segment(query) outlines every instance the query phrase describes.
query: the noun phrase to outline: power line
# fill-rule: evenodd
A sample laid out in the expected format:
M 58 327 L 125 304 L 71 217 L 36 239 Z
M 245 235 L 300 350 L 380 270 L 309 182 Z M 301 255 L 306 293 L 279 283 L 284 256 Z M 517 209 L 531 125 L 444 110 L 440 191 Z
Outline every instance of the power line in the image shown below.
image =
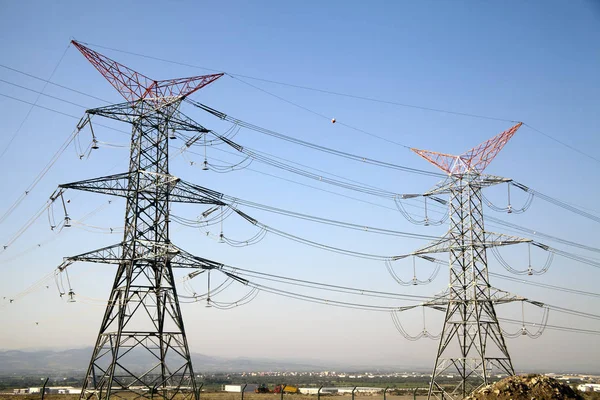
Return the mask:
M 297 236 L 269 226 L 260 222 L 253 218 L 249 217 L 240 211 L 235 211 L 248 221 L 262 230 L 251 238 L 246 240 L 234 240 L 227 237 L 221 231 L 219 239 L 233 246 L 238 247 L 250 245 L 257 243 L 262 240 L 267 232 L 269 232 L 293 241 L 310 246 L 344 255 L 360 258 L 381 261 L 393 258 L 393 256 L 386 256 L 377 254 L 361 252 L 333 246 L 322 243 Z M 174 221 L 189 227 L 193 227 L 193 224 L 188 224 L 181 221 L 181 217 L 174 216 Z
M 589 292 L 570 288 L 547 284 L 542 283 L 538 282 L 525 280 L 520 278 L 505 275 L 492 272 L 489 272 L 489 275 L 502 279 L 508 280 L 519 283 L 543 288 L 562 292 L 566 293 L 570 293 L 580 295 L 600 298 L 600 293 Z
M 370 232 L 388 235 L 419 239 L 434 240 L 439 239 L 439 237 L 428 235 L 418 234 L 387 229 L 380 228 L 337 220 L 315 216 L 275 207 L 262 204 L 227 195 L 223 195 L 223 198 L 228 200 L 231 204 L 238 204 L 257 209 L 288 216 L 301 219 L 320 223 L 335 226 L 347 228 L 355 230 Z
M 266 94 L 273 97 L 318 116 L 328 120 L 333 120 L 332 118 L 324 115 L 299 104 L 286 99 L 273 93 L 259 87 L 251 84 L 231 74 L 226 74 L 229 76 L 244 84 L 249 86 Z M 395 141 L 367 131 L 347 124 L 340 121 L 335 121 L 339 124 L 356 131 L 389 143 L 400 146 L 407 149 L 410 149 L 410 147 Z
M 600 248 L 594 247 L 571 241 L 551 235 L 529 228 L 512 223 L 491 216 L 487 219 L 497 224 L 515 230 L 550 240 L 567 245 L 583 249 L 588 251 L 600 253 Z
M 566 258 L 586 264 L 596 268 L 600 268 L 600 261 L 596 261 L 587 257 L 582 256 L 569 252 L 553 248 L 549 248 L 549 251 L 562 256 Z
M 307 142 L 303 142 L 305 145 L 332 153 L 357 160 L 391 168 L 399 169 L 404 171 L 417 173 L 434 176 L 443 176 L 440 174 L 397 165 L 370 159 L 364 157 L 341 152 L 328 148 Z M 239 151 L 249 151 L 254 158 L 266 163 L 285 168 L 293 172 L 306 175 L 311 174 L 293 167 L 287 166 L 284 163 L 278 162 L 263 156 L 259 152 L 238 146 L 231 142 L 226 142 Z M 365 189 L 368 187 L 374 188 L 372 186 L 363 184 L 362 188 L 358 186 L 340 183 L 340 181 L 330 180 L 330 183 L 339 185 L 350 189 L 362 191 L 369 193 L 384 194 L 388 197 L 394 193 L 379 190 L 375 192 L 371 189 Z M 25 101 L 11 96 L 0 94 L 11 99 L 35 106 L 75 118 L 75 116 Z M 80 107 L 87 108 L 76 103 L 55 96 L 47 95 L 42 93 L 40 94 L 56 100 Z M 41 93 L 33 89 L 7 81 L 0 79 L 2 81 L 8 84 L 13 85 L 32 92 Z M 276 132 L 266 130 L 260 127 L 254 126 L 255 129 L 263 133 L 272 134 L 276 134 Z M 278 133 L 278 137 L 290 141 L 294 141 L 292 138 Z M 309 176 L 315 179 L 319 179 L 319 177 L 313 174 Z M 212 133 L 223 140 L 223 138 L 215 132 Z M 301 144 L 302 141 L 295 140 L 296 144 Z M 254 125 L 248 123 L 246 128 Z M 343 178 L 347 180 L 352 181 L 346 178 Z
M 276 274 L 272 274 L 238 267 L 226 266 L 231 272 L 238 275 L 255 277 L 276 282 L 284 283 L 296 286 L 301 286 L 336 292 L 354 294 L 364 296 L 370 296 L 395 299 L 400 299 L 414 301 L 430 300 L 433 298 L 426 296 L 387 292 L 357 288 L 311 281 L 305 279 L 288 277 Z
M 67 104 L 74 105 L 78 107 L 86 109 L 86 107 L 80 104 L 51 95 L 29 88 L 25 86 L 21 85 L 2 79 L 0 79 L 0 82 L 26 90 L 31 92 L 38 93 L 38 99 L 37 97 L 38 101 L 41 95 L 42 96 L 50 98 Z M 34 103 L 30 105 L 32 108 L 38 105 Z
M 20 102 L 25 104 L 29 104 L 33 106 L 39 108 L 59 114 L 72 118 L 78 119 L 81 118 L 55 109 L 43 106 L 24 100 L 2 93 L 0 93 L 0 97 L 1 96 Z
M 26 121 L 27 121 L 30 115 L 42 94 L 39 94 L 36 98 L 33 105 L 32 104 L 27 113 L 16 130 L 13 134 L 4 148 L 0 154 L 0 161 L 8 150 L 13 142 L 19 134 Z M 53 77 L 65 56 L 70 46 L 70 43 L 64 51 L 58 62 L 54 68 L 49 78 L 49 81 Z M 45 83 L 42 89 L 42 93 L 48 85 Z
M 276 175 L 263 171 L 255 169 L 248 167 L 243 169 L 250 171 L 266 176 L 284 181 L 305 187 L 327 193 L 359 202 L 375 206 L 381 208 L 393 211 L 397 211 L 397 208 L 389 207 L 384 205 L 355 197 L 333 191 L 321 188 L 287 178 Z M 240 157 L 242 155 L 215 148 L 212 149 L 216 150 Z M 200 154 L 195 152 L 188 149 L 185 153 L 190 153 L 199 156 L 203 156 Z M 225 162 L 225 161 L 217 158 L 211 157 L 206 157 L 209 159 L 215 159 L 216 161 Z M 410 205 L 414 207 L 419 207 L 414 205 Z
M 365 96 L 356 95 L 289 83 L 224 71 L 228 75 L 250 86 L 247 82 L 243 82 L 240 78 L 250 79 L 278 85 L 317 92 L 332 95 L 356 99 L 366 101 L 434 112 L 455 115 L 465 117 L 497 121 L 515 123 L 520 121 L 512 119 L 472 113 L 462 112 L 440 108 L 430 107 L 373 98 Z M 182 66 L 216 72 L 223 72 L 223 70 L 218 70 L 191 64 L 137 53 L 94 44 L 88 44 L 92 46 L 144 58 Z M 526 123 L 523 124 L 534 131 L 566 147 L 599 163 L 600 159 L 584 152 Z M 319 116 L 330 119 L 319 113 L 296 104 L 285 99 L 280 96 L 273 95 L 283 101 L 287 102 Z M 406 146 L 389 140 L 385 138 L 379 137 L 379 138 L 404 147 Z M 260 90 L 266 92 L 264 89 L 251 85 Z M 353 129 L 355 128 L 345 125 Z
M 7 248 L 11 246 L 15 241 L 25 233 L 26 230 L 34 224 L 52 204 L 52 201 L 48 201 L 46 204 L 36 211 L 32 217 L 4 244 L 0 253 L 4 252 Z
M 600 331 L 596 330 L 585 329 L 568 326 L 550 325 L 548 324 L 544 327 L 547 329 L 577 333 L 597 335 L 600 335 Z M 537 326 L 538 323 L 531 322 L 518 320 L 507 318 L 497 318 L 500 320 L 505 322 L 517 324 L 521 325 L 524 323 L 528 325 Z
M 554 236 L 512 223 L 490 216 L 487 218 L 495 224 L 506 227 L 516 231 L 523 232 L 567 245 L 580 248 L 586 250 L 596 252 L 600 252 L 600 248 L 585 245 Z M 396 208 L 386 206 L 382 204 L 376 203 L 321 188 L 296 181 L 291 179 L 285 178 L 262 171 L 247 167 L 247 170 L 267 176 L 306 187 L 312 189 L 321 191 L 345 198 L 393 211 L 397 211 Z M 241 155 L 213 147 L 214 150 L 237 156 Z M 200 156 L 203 155 L 188 149 L 185 152 Z M 446 207 L 435 204 L 431 204 L 430 207 L 434 206 L 435 208 L 446 209 Z M 224 160 L 216 159 L 216 161 L 225 162 Z M 412 207 L 419 207 L 415 205 L 407 204 Z M 433 212 L 442 213 L 437 211 Z
M 356 294 L 362 294 L 377 297 L 383 297 L 387 298 L 395 295 L 390 293 L 331 285 L 268 274 L 233 267 L 229 267 L 232 273 L 236 273 L 239 275 L 246 275 L 289 284 L 293 284 L 296 286 L 304 286 L 337 292 Z M 398 307 L 375 306 L 349 302 L 344 302 L 332 300 L 320 297 L 306 295 L 295 292 L 291 292 L 261 285 L 248 281 L 247 285 L 250 285 L 267 292 L 286 297 L 289 297 L 305 301 L 347 308 L 357 308 L 375 311 L 394 311 Z M 547 328 L 577 333 L 600 334 L 600 331 L 578 328 L 570 326 L 546 325 Z M 545 305 L 551 309 L 557 311 L 593 319 L 600 320 L 600 315 L 586 313 L 555 306 Z M 500 320 L 511 323 L 537 325 L 537 323 L 523 321 L 507 318 L 497 318 Z M 409 301 L 413 298 L 424 298 L 424 296 L 410 296 Z
M 443 174 L 404 166 L 346 152 L 314 143 L 299 139 L 243 121 L 188 98 L 185 101 L 204 111 L 208 112 L 218 118 L 266 135 L 290 142 L 298 145 L 341 157 L 372 165 L 413 173 L 437 177 L 447 177 Z
M 545 304 L 545 306 L 552 310 L 563 313 L 580 317 L 585 318 L 596 320 L 600 320 L 600 315 L 596 314 L 588 313 L 576 310 L 574 310 L 562 307 Z
M 527 126 L 527 127 L 551 140 L 552 140 L 576 152 L 597 162 L 600 162 L 600 158 L 595 157 L 576 148 L 570 145 L 565 142 L 560 140 L 537 129 L 526 123 L 523 124 Z
M 312 303 L 321 304 L 337 307 L 370 311 L 388 312 L 396 310 L 399 307 L 389 306 L 385 306 L 375 305 L 345 301 L 335 300 L 317 296 L 308 295 L 292 291 L 275 288 L 270 285 L 268 286 L 249 281 L 247 281 L 246 285 L 257 289 L 261 291 L 271 293 L 280 296 L 304 301 Z
M 293 84 L 231 72 L 226 72 L 229 76 L 255 80 L 273 84 L 322 93 L 372 102 L 422 110 L 475 118 L 514 123 L 518 121 L 491 116 L 460 112 L 444 109 L 428 107 L 411 104 L 379 99 L 322 89 L 306 86 Z M 172 64 L 214 72 L 223 72 L 223 70 L 219 70 L 177 61 L 137 53 L 95 44 L 87 43 L 91 46 L 106 49 L 113 51 Z
M 10 67 L 2 64 L 0 64 L 0 67 L 7 69 L 14 72 L 46 83 L 72 92 L 92 98 L 109 104 L 109 101 L 89 94 L 72 88 L 64 85 L 59 84 L 32 74 Z
M 77 127 L 63 144 L 59 148 L 47 164 L 42 169 L 27 188 L 15 201 L 9 208 L 0 218 L 0 225 L 15 211 L 22 202 L 37 185 L 55 164 L 71 143 L 78 136 L 79 130 Z M 34 103 L 1 93 L 0 96 L 2 96 L 39 108 L 82 121 L 80 117 Z M 104 127 L 105 128 L 122 133 L 128 134 L 127 132 L 102 124 L 96 123 L 95 125 Z
M 593 215 L 582 210 L 580 206 L 575 206 L 561 201 L 550 196 L 546 195 L 517 182 L 513 182 L 512 184 L 531 194 L 560 207 L 589 219 L 600 222 L 600 218 Z M 275 161 L 268 158 L 262 157 L 258 151 L 249 148 L 236 145 L 232 142 L 225 141 L 235 149 L 249 155 L 258 160 L 272 165 L 276 167 L 282 167 L 292 172 L 301 174 L 312 178 L 321 180 L 319 176 L 285 165 L 285 163 Z M 376 193 L 366 187 L 374 188 L 372 186 L 363 184 L 362 188 L 358 186 L 348 186 L 348 184 L 342 184 L 334 180 L 330 180 L 326 182 L 331 183 L 352 190 L 358 190 L 369 194 L 390 196 L 394 193 L 386 191 L 384 192 L 379 189 Z M 42 92 L 31 89 L 21 85 L 0 79 L 2 82 L 55 99 L 56 100 L 80 107 L 85 108 L 79 104 L 55 96 L 47 95 Z M 9 96 L 3 95 L 9 98 L 29 104 L 33 107 L 38 105 L 35 103 L 31 103 Z M 287 139 L 291 138 L 279 133 L 279 138 Z M 259 131 L 264 133 L 265 129 L 255 126 Z M 414 172 L 418 172 L 423 173 L 423 170 L 416 170 L 410 169 Z M 212 133 L 221 138 L 221 136 L 215 132 Z M 68 115 L 74 118 L 76 116 Z M 49 108 L 41 107 L 47 109 Z M 51 110 L 57 112 L 56 110 Z M 263 153 L 267 155 L 268 153 Z
M 530 193 L 541 199 L 557 206 L 571 212 L 579 215 L 583 217 L 600 223 L 600 216 L 597 216 L 582 210 L 581 207 L 572 205 L 565 202 L 544 194 L 533 189 L 527 186 L 517 182 L 513 181 L 511 184 L 526 192 Z
M 53 165 L 51 162 L 38 176 L 30 186 L 28 191 L 24 192 L 9 209 L 0 219 L 0 223 L 4 221 L 18 206 L 25 198 L 29 192 L 34 188 Z M 562 252 L 558 253 L 566 257 L 589 264 L 596 267 L 596 263 L 587 259 L 585 259 L 567 252 Z M 72 115 L 68 114 L 49 108 L 33 104 L 37 107 L 40 107 L 48 110 L 54 112 L 71 117 L 77 119 L 77 117 Z M 98 125 L 103 126 L 116 131 L 127 134 L 127 132 L 121 131 L 105 125 L 99 124 L 95 124 Z M 511 224 L 511 226 L 515 227 L 520 230 L 525 230 L 531 232 L 531 230 L 527 230 L 527 228 L 522 228 L 517 225 Z M 68 145 L 69 142 L 58 150 L 60 151 L 64 151 Z M 573 242 L 562 240 L 563 243 L 577 245 Z M 503 221 L 492 218 L 494 220 L 498 223 L 505 224 Z M 6 96 L 16 100 L 26 102 L 11 96 Z M 54 161 L 58 157 L 55 155 Z M 0 95 L 4 95 L 1 92 Z M 534 192 L 537 194 L 540 192 Z M 375 202 L 370 204 L 376 204 Z M 11 244 L 12 242 L 15 240 L 11 240 Z M 18 235 L 20 236 L 23 232 Z M 584 245 L 578 246 L 580 247 Z
M 238 145 L 232 141 L 221 136 L 213 132 L 214 135 L 222 140 L 235 150 L 251 158 L 264 164 L 308 178 L 340 187 L 346 189 L 386 198 L 393 198 L 398 194 L 376 187 L 372 185 L 363 183 L 321 170 L 303 165 L 289 160 L 284 161 L 281 157 L 274 156 L 267 153 L 254 150 L 246 146 Z M 292 165 L 291 164 L 299 165 L 329 175 L 338 177 L 344 179 L 344 181 L 327 177 L 322 174 L 317 174 Z
M 257 160 L 274 166 L 280 168 L 286 169 L 291 172 L 322 181 L 323 180 L 322 176 L 315 175 L 294 167 L 289 166 L 282 162 L 273 160 L 272 158 L 279 158 L 279 157 L 271 155 L 251 149 L 247 147 L 235 146 L 231 141 L 230 145 L 236 150 L 244 152 Z M 328 183 L 334 184 L 343 187 L 353 190 L 357 190 L 376 195 L 382 195 L 388 197 L 396 195 L 391 192 L 376 188 L 370 185 L 362 184 L 362 186 L 351 185 L 334 180 L 328 180 Z M 41 93 L 43 95 L 53 99 L 83 108 L 87 108 L 85 106 L 54 96 Z M 28 88 L 24 86 L 0 79 L 0 81 L 32 92 L 40 93 L 33 89 Z M 346 180 L 360 184 L 359 182 L 344 178 Z M 221 138 L 223 137 L 213 132 L 217 137 Z M 265 155 L 270 156 L 271 158 L 263 156 Z
M 28 195 L 37 185 L 44 177 L 55 164 L 77 135 L 80 131 L 76 128 L 67 138 L 57 151 L 48 162 L 42 169 L 27 188 L 0 218 L 0 224 L 2 224 L 17 208 Z
M 489 219 L 499 224 L 532 234 L 558 241 L 564 244 L 574 246 L 593 251 L 598 251 L 599 249 L 583 245 L 570 241 L 541 233 L 536 231 L 503 221 L 493 217 L 489 217 Z M 565 209 L 595 220 L 599 218 L 577 209 L 573 206 L 531 189 L 524 185 L 515 182 L 515 184 L 536 195 L 544 199 Z M 79 119 L 76 116 L 43 106 L 0 93 L 0 95 L 40 108 L 76 119 Z M 128 134 L 127 132 L 108 126 L 101 124 L 95 124 L 121 133 Z M 12 207 L 3 217 L 0 217 L 0 224 L 13 211 Z M 48 96 L 68 103 L 75 104 L 66 100 L 53 96 Z M 17 206 L 24 198 L 23 194 L 13 206 Z M 342 196 L 364 202 L 366 201 L 342 195 Z M 319 190 L 323 190 L 309 185 L 304 185 Z M 24 87 L 25 90 L 36 91 L 35 90 Z M 379 205 L 378 206 L 390 209 L 393 208 Z M 256 171 L 264 174 L 274 176 L 263 172 Z M 362 184 L 366 187 L 370 187 L 370 185 Z M 366 202 L 375 205 L 378 203 Z M 426 172 L 419 170 L 414 170 L 420 172 Z M 354 181 L 349 179 L 343 178 L 349 181 Z M 331 193 L 336 193 L 329 191 L 325 191 Z M 6 81 L 6 83 L 14 84 Z M 258 127 L 256 129 L 264 129 Z M 192 152 L 189 153 L 198 154 Z M 217 150 L 224 151 L 219 149 Z
M 155 109 L 150 112 L 161 122 L 155 125 L 144 120 L 141 124 L 146 124 L 148 131 L 140 133 L 139 140 L 135 143 L 135 139 L 132 143 L 131 159 L 129 173 L 131 175 L 135 174 L 138 180 L 140 179 L 139 175 L 142 173 L 153 172 L 168 177 L 168 141 L 170 138 L 167 131 L 169 121 L 169 117 L 159 116 L 160 111 Z M 148 239 L 157 243 L 155 235 L 155 231 L 165 232 L 160 241 L 165 247 L 163 248 L 168 249 L 171 244 L 169 237 L 168 221 L 169 209 L 169 191 L 157 191 L 152 197 L 149 201 L 150 206 L 137 204 L 134 200 L 138 197 L 142 191 L 147 190 L 140 187 L 135 187 L 134 193 L 130 191 L 127 195 L 129 202 L 135 205 L 135 216 L 132 220 L 130 217 L 132 214 L 129 209 L 126 219 L 126 225 L 127 223 L 126 232 L 131 232 L 131 236 L 124 238 L 132 243 L 140 242 Z M 361 308 L 379 311 L 388 311 L 398 309 L 392 307 L 371 305 L 349 302 L 344 302 L 336 300 L 331 300 L 320 297 L 311 296 L 301 293 L 284 290 L 277 290 L 269 286 L 260 285 L 247 281 L 244 282 L 240 279 L 235 277 L 231 274 L 225 274 L 255 289 L 276 291 L 280 294 L 297 298 L 301 298 L 307 301 L 320 302 L 345 307 Z M 111 314 L 112 311 L 108 311 L 105 315 L 105 319 L 101 328 L 96 348 L 90 364 L 90 371 L 94 368 L 95 362 L 100 359 L 103 355 L 112 351 L 116 352 L 121 344 L 120 342 L 114 345 L 112 341 L 113 337 L 111 332 L 105 334 L 102 332 L 110 332 L 103 328 L 111 326 L 115 314 Z M 112 255 L 108 256 L 104 255 L 104 261 L 116 261 L 119 265 L 120 271 L 118 276 L 123 276 L 127 278 L 126 291 L 130 292 L 132 280 L 130 275 L 122 275 L 126 268 L 138 268 L 139 273 L 146 273 L 145 270 L 153 268 L 156 270 L 156 264 L 159 263 L 157 256 L 153 255 L 150 262 L 141 258 L 131 259 L 133 260 L 131 265 L 125 262 L 125 255 L 116 256 L 115 259 L 111 259 Z M 151 302 L 146 303 L 142 302 L 140 303 L 148 314 L 156 304 L 160 305 L 159 315 L 160 317 L 160 310 L 163 310 L 163 315 L 167 315 L 173 318 L 178 326 L 180 325 L 181 330 L 179 334 L 183 337 L 185 343 L 185 336 L 182 325 L 176 296 L 174 297 L 167 297 L 173 306 L 169 309 L 166 308 L 166 303 L 160 304 L 160 302 L 152 304 Z M 144 147 L 146 143 L 154 144 L 150 137 L 157 130 L 160 143 L 156 146 L 158 155 L 154 153 L 148 157 L 154 157 L 152 161 L 154 163 L 152 166 L 158 170 L 150 171 L 143 170 L 143 165 L 150 165 L 140 161 L 139 157 L 135 160 L 135 155 L 145 151 Z M 144 296 L 156 296 L 156 288 L 141 285 L 136 287 L 134 282 L 133 296 L 140 296 L 140 291 L 144 293 Z M 483 214 L 479 213 L 481 216 L 481 222 L 477 221 L 477 225 L 480 226 L 481 235 L 484 236 L 482 240 L 478 240 L 478 247 L 484 246 L 485 234 L 483 230 Z M 152 343 L 148 344 L 143 340 L 138 340 L 134 347 L 138 345 L 145 348 L 151 352 L 156 350 L 152 345 Z M 145 119 L 146 115 L 141 110 L 131 109 L 131 117 Z M 128 295 L 123 296 L 115 284 L 110 298 L 120 298 Z M 217 195 L 216 193 L 205 189 L 213 194 L 207 194 L 199 203 L 203 204 L 207 202 Z M 158 222 L 152 217 L 152 210 L 147 207 L 154 208 L 155 212 L 166 217 Z M 168 273 L 163 274 L 166 280 L 172 279 L 171 263 L 167 261 Z M 154 332 L 136 332 L 136 334 L 146 338 L 154 336 Z M 247 205 L 248 203 L 230 196 L 223 196 L 223 198 L 233 199 L 237 203 Z M 173 104 L 167 104 L 166 107 L 170 107 L 173 112 L 179 107 L 180 102 Z M 107 369 L 111 372 L 108 385 L 109 391 L 113 379 L 112 372 L 114 368 Z M 83 259 L 92 260 L 88 253 L 88 255 L 76 256 L 79 260 Z M 119 314 L 125 312 L 126 305 L 119 304 Z M 162 364 L 165 364 L 164 353 L 161 348 L 160 360 Z M 495 319 L 495 314 L 493 311 L 493 303 L 490 302 L 491 314 L 488 314 Z M 181 182 L 189 188 L 199 189 L 200 187 Z M 188 371 L 191 371 L 191 361 L 189 361 L 189 354 L 187 352 L 187 363 L 189 367 Z M 161 335 L 163 334 L 159 327 L 160 323 L 154 323 L 155 326 Z M 464 204 L 468 202 L 465 200 L 467 195 L 463 195 L 460 201 Z M 378 165 L 389 167 L 389 163 L 378 162 Z M 103 67 L 105 69 L 97 68 L 107 76 L 107 68 Z M 305 142 L 303 145 L 310 144 L 312 148 L 323 147 Z M 122 329 L 125 323 L 124 321 L 119 321 L 119 329 Z M 219 268 L 213 266 L 217 263 L 211 262 L 206 262 L 212 268 Z M 144 89 L 152 87 L 159 87 L 158 83 L 150 83 L 151 86 Z M 165 249 L 165 253 L 158 257 L 170 257 Z M 493 335 L 498 334 L 501 338 L 501 333 L 496 330 Z M 172 294 L 175 294 L 175 288 L 172 284 Z M 112 110 L 113 116 L 120 112 Z M 473 249 L 473 244 L 471 244 L 471 254 L 474 254 Z M 150 315 L 152 320 L 156 322 L 155 316 Z M 111 348 L 107 349 L 108 345 L 103 345 L 110 342 Z M 224 205 L 219 199 L 219 203 L 213 203 L 219 205 Z M 469 209 L 471 219 L 474 213 Z M 482 258 L 482 264 L 486 262 L 486 258 Z M 247 295 L 242 299 L 251 299 L 254 297 L 246 297 Z M 137 131 L 134 126 L 134 139 Z M 164 314 L 165 310 L 174 312 Z M 181 345 L 185 347 L 184 351 L 188 352 L 186 345 Z M 105 194 L 111 192 L 105 188 Z M 484 368 L 483 374 L 485 378 L 486 372 Z M 83 382 L 90 382 L 93 380 L 89 379 Z M 288 136 L 286 140 L 294 139 Z M 479 326 L 479 318 L 477 315 L 477 322 Z M 465 319 L 463 316 L 463 325 L 465 325 Z M 504 349 L 503 354 L 509 354 Z M 85 384 L 82 393 L 86 391 Z M 337 151 L 338 156 L 343 152 Z M 149 226 L 154 228 L 145 230 Z M 122 339 L 116 337 L 117 342 Z M 183 93 L 179 100 L 185 96 Z M 499 325 L 496 320 L 494 325 Z M 196 262 L 200 258 L 194 258 Z M 139 380 L 139 377 L 131 377 Z M 347 159 L 349 154 L 345 153 Z M 508 362 L 510 365 L 510 358 L 508 358 Z M 93 389 L 97 391 L 96 385 Z M 372 163 L 377 160 L 370 160 Z M 460 217 L 465 220 L 467 217 Z M 142 227 L 140 230 L 135 227 Z M 327 149 L 331 154 L 331 149 Z M 355 158 L 359 156 L 351 155 Z M 113 364 L 117 362 L 113 359 Z M 193 383 L 193 373 L 191 376 Z M 94 64 L 98 67 L 99 63 Z M 471 198 L 467 199 L 470 203 Z M 463 333 L 462 338 L 466 337 Z M 103 251 L 102 248 L 97 251 Z M 324 220 L 322 217 L 318 219 Z M 122 343 L 125 344 L 126 339 Z M 482 364 L 486 364 L 484 360 Z M 332 219 L 327 222 L 332 222 Z M 169 343 L 169 339 L 166 341 Z M 512 365 L 509 367 L 512 369 Z M 164 378 L 162 381 L 165 382 Z M 238 120 L 237 122 L 242 122 Z M 465 380 L 466 378 L 463 374 Z

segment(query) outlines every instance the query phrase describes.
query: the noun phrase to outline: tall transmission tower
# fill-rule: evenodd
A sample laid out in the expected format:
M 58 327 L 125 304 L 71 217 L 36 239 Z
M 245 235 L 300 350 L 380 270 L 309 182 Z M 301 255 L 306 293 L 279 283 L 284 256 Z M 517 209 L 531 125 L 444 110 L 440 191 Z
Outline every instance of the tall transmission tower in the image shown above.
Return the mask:
M 170 202 L 223 205 L 219 194 L 198 186 L 184 182 L 169 173 L 169 138 L 173 137 L 174 131 L 189 131 L 200 137 L 209 131 L 179 111 L 179 106 L 185 97 L 220 78 L 223 74 L 217 74 L 169 80 L 156 81 L 88 48 L 79 42 L 71 42 L 115 88 L 125 98 L 126 102 L 88 110 L 77 128 L 90 124 L 90 117 L 96 115 L 131 124 L 132 129 L 129 170 L 124 173 L 61 185 L 62 189 L 75 189 L 118 196 L 126 198 L 125 224 L 123 242 L 76 256 L 66 258 L 61 269 L 76 261 L 116 264 L 118 268 L 82 389 L 81 398 L 108 399 L 112 396 L 123 398 L 198 398 L 197 388 L 173 274 L 173 268 L 192 268 L 205 270 L 219 268 L 220 264 L 190 254 L 172 244 L 169 237 Z M 145 370 L 140 370 L 140 360 L 151 360 L 152 366 Z
M 531 240 L 485 231 L 482 197 L 482 189 L 497 184 L 511 182 L 506 178 L 483 174 L 485 169 L 523 123 L 518 124 L 459 156 L 417 149 L 410 149 L 448 174 L 447 178 L 422 196 L 445 202 L 435 196 L 449 194 L 449 230 L 442 238 L 410 254 L 427 259 L 427 254 L 448 252 L 450 276 L 448 289 L 422 305 L 446 312 L 427 398 L 463 398 L 480 386 L 488 384 L 492 370 L 514 376 L 514 369 L 495 310 L 495 305 L 525 299 L 495 288 L 490 284 L 486 249 L 496 246 L 501 246 L 526 242 Z M 459 384 L 448 390 L 443 384 L 443 375 L 449 374 L 460 377 Z M 408 198 L 418 195 L 404 195 Z

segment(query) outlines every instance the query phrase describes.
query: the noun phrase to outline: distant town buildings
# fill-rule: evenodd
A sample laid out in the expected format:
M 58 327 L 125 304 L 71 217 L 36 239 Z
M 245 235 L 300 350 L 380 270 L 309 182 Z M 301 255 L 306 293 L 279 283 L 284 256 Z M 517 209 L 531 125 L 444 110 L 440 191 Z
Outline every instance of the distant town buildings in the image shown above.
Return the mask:
M 369 394 L 380 393 L 384 391 L 384 387 L 362 387 L 358 386 L 334 387 L 322 387 L 317 382 L 342 380 L 348 383 L 354 381 L 358 384 L 373 379 L 399 380 L 428 379 L 432 376 L 428 373 L 416 372 L 371 372 L 367 371 L 361 372 L 309 371 L 305 372 L 289 371 L 262 371 L 258 372 L 229 373 L 225 375 L 231 383 L 222 386 L 221 390 L 232 393 L 253 392 L 260 386 L 256 383 L 240 384 L 234 384 L 235 380 L 239 378 L 251 382 L 253 377 L 259 378 L 272 377 L 272 382 L 289 382 L 295 380 L 293 378 L 303 378 L 305 387 L 293 387 L 303 394 L 316 395 L 321 388 L 320 394 L 334 394 L 343 395 L 352 393 Z M 585 392 L 600 392 L 600 376 L 579 374 L 563 374 L 550 373 L 545 374 L 568 384 L 573 383 L 578 383 L 577 390 Z M 55 386 L 45 388 L 45 394 L 80 394 L 82 389 L 69 386 Z M 41 393 L 42 387 L 30 387 L 26 388 L 14 389 L 13 394 L 18 395 Z M 200 382 L 210 375 L 197 375 Z M 505 375 L 496 375 L 498 379 L 505 377 Z M 447 378 L 452 378 L 452 375 L 447 375 Z M 314 378 L 314 385 L 311 379 L 306 378 Z M 140 390 L 145 389 L 140 386 Z
M 62 387 L 45 387 L 45 394 L 81 394 L 81 388 L 75 388 L 71 386 L 66 386 Z M 29 387 L 31 388 L 14 389 L 12 394 L 32 394 L 41 393 L 42 387 Z
M 591 383 L 589 384 L 582 384 L 577 386 L 577 388 L 579 391 L 586 392 L 600 392 L 600 384 L 595 384 Z

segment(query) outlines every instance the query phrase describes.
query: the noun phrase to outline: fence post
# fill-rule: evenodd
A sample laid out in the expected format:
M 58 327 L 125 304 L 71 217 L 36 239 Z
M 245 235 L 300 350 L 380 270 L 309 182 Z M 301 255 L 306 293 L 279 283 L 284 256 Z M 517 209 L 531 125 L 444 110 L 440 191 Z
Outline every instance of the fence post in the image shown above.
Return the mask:
M 422 388 L 416 387 L 413 392 L 413 400 L 416 400 L 416 394 L 419 389 L 428 389 L 426 388 Z M 444 396 L 442 391 L 442 400 L 444 400 Z
M 321 385 L 318 390 L 318 394 L 317 392 L 318 395 L 317 400 L 320 400 L 321 390 L 323 387 L 323 385 Z
M 356 399 L 355 398 L 355 392 L 357 388 L 356 386 L 355 386 L 352 391 L 352 400 Z
M 288 385 L 282 384 L 280 386 L 281 389 L 280 394 L 280 399 L 283 400 L 284 392 L 284 391 L 287 386 Z
M 197 399 L 200 400 L 200 396 L 202 388 L 204 384 L 203 382 L 201 383 L 200 384 L 200 385 L 197 390 L 198 391 L 197 395 Z
M 389 386 L 387 386 L 384 390 L 384 394 L 383 399 L 386 400 L 387 400 L 386 397 L 387 392 L 389 388 Z
M 48 381 L 49 379 L 49 377 L 47 377 L 44 382 L 42 389 L 41 398 L 41 400 L 44 400 L 45 393 L 45 389 Z
M 241 390 L 241 400 L 244 400 L 244 396 L 245 388 L 247 387 L 247 383 L 245 384 L 244 385 Z

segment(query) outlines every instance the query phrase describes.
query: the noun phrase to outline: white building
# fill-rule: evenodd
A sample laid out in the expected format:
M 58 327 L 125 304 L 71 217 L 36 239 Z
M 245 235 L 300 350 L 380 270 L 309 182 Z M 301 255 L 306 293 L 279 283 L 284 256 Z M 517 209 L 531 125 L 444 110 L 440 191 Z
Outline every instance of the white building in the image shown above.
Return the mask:
M 48 385 L 45 389 L 46 394 L 81 394 L 81 388 L 75 388 L 71 386 L 62 386 L 58 387 L 56 386 L 52 387 Z M 36 394 L 41 393 L 42 387 L 29 387 L 31 388 L 19 389 L 14 389 L 13 394 Z
M 355 394 L 358 393 L 368 393 L 372 394 L 376 393 L 381 392 L 385 389 L 381 388 L 373 387 L 356 387 Z M 339 394 L 346 394 L 351 393 L 355 389 L 352 387 L 347 387 L 343 388 L 339 388 L 338 391 Z
M 223 389 L 225 392 L 240 393 L 241 393 L 243 388 L 245 393 L 248 392 L 253 392 L 258 388 L 258 384 L 249 384 L 245 385 L 244 384 L 240 385 L 224 385 Z
M 79 394 L 81 393 L 81 389 L 76 389 L 71 386 L 64 386 L 62 387 L 46 387 L 46 393 L 49 394 Z
M 307 387 L 303 388 L 298 389 L 301 394 L 317 395 L 319 392 L 319 388 L 315 387 Z M 322 387 L 320 393 L 323 394 L 331 394 L 338 393 L 338 388 L 328 387 Z
M 582 385 L 578 385 L 577 388 L 579 391 L 586 392 L 600 392 L 600 384 L 580 384 Z

